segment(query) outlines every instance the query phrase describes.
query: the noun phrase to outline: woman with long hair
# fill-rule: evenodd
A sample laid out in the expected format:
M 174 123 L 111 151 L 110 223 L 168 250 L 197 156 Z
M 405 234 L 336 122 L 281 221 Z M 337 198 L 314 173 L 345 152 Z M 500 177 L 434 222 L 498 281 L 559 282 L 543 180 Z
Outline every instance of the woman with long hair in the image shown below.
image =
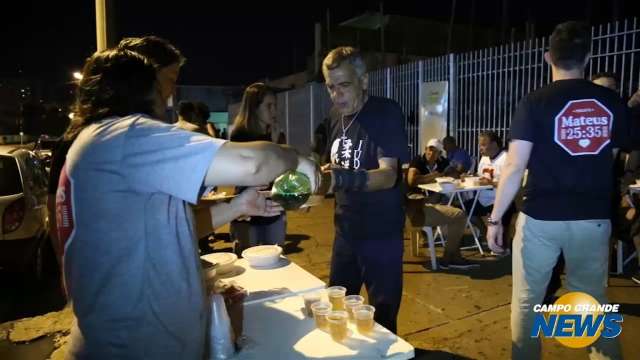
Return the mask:
M 130 50 L 116 49 L 96 53 L 85 62 L 82 79 L 77 86 L 73 121 L 65 136 L 73 141 L 60 175 L 56 201 L 58 236 L 62 246 L 65 283 L 77 322 L 73 328 L 69 356 L 73 359 L 201 359 L 204 355 L 207 324 L 207 306 L 190 205 L 197 203 L 202 186 L 230 185 L 255 186 L 269 182 L 282 173 L 296 168 L 312 177 L 314 189 L 318 179 L 315 165 L 297 156 L 293 151 L 267 142 L 238 144 L 183 130 L 159 120 L 164 112 L 164 96 L 155 66 L 144 57 Z M 254 188 L 249 188 L 229 203 L 216 204 L 210 211 L 213 228 L 217 227 L 237 217 L 278 215 L 282 209 L 269 201 Z
M 179 50 L 166 40 L 155 36 L 145 36 L 134 38 L 125 38 L 118 45 L 119 49 L 135 52 L 150 61 L 155 69 L 157 82 L 162 102 L 166 103 L 170 96 L 174 93 L 181 66 L 187 61 Z M 66 158 L 67 153 L 73 141 L 73 137 L 76 131 L 64 135 L 53 150 L 49 180 L 47 206 L 49 213 L 54 214 L 59 177 Z M 58 248 L 57 229 L 56 219 L 53 215 L 49 220 L 49 233 L 59 261 L 63 250 Z M 77 126 L 79 121 L 85 122 L 87 120 L 74 112 L 74 126 Z M 166 114 L 159 114 L 159 120 L 167 121 Z
M 247 87 L 244 92 L 239 112 L 234 120 L 230 140 L 242 142 L 249 141 L 272 141 L 272 135 L 270 131 L 276 125 L 277 111 L 277 103 L 274 90 L 263 83 L 254 83 Z M 231 233 L 235 241 L 235 251 L 239 254 L 245 249 L 252 246 L 272 244 L 283 245 L 285 240 L 286 232 L 286 213 L 275 217 L 253 217 L 247 221 L 234 221 L 231 225 Z M 243 188 L 238 188 L 236 192 L 242 192 Z
M 250 138 L 258 138 L 261 140 L 272 141 L 272 134 L 268 131 L 275 126 L 277 119 L 277 102 L 274 90 L 263 83 L 255 83 L 250 85 L 245 89 L 239 111 L 233 122 L 233 129 L 231 135 L 231 139 L 238 139 L 238 141 L 250 141 Z

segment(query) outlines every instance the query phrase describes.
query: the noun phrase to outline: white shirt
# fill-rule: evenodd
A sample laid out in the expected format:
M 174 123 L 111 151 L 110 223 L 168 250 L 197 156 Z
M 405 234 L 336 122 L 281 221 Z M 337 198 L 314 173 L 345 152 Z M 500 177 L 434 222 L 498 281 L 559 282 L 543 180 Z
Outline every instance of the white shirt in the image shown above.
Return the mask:
M 506 160 L 507 151 L 501 151 L 497 156 L 492 159 L 488 156 L 482 156 L 478 166 L 478 176 L 486 178 L 494 182 L 499 182 L 501 172 Z M 496 194 L 494 189 L 490 190 L 484 190 L 480 192 L 478 200 L 482 206 L 490 206 L 494 203 Z

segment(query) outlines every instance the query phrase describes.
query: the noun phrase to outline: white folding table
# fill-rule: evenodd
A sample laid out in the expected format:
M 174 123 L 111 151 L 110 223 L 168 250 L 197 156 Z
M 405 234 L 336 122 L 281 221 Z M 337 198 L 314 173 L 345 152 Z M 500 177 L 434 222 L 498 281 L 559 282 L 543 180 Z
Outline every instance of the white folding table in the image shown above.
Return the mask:
M 228 273 L 217 276 L 217 279 L 221 279 L 227 282 L 232 282 L 248 291 L 248 295 L 245 299 L 244 304 L 247 305 L 300 294 L 325 288 L 326 284 L 322 281 L 285 257 L 281 257 L 279 265 L 269 268 L 255 268 L 249 265 L 246 259 L 240 259 L 236 261 L 232 270 Z
M 304 314 L 304 299 L 300 296 L 290 296 L 285 298 L 260 302 L 245 306 L 244 315 L 243 331 L 245 339 L 243 346 L 234 359 L 373 359 L 388 359 L 399 360 L 410 359 L 415 356 L 413 346 L 377 323 L 371 336 L 364 336 L 358 333 L 354 324 L 349 324 L 349 338 L 343 343 L 335 342 L 327 332 L 317 329 L 313 319 Z
M 444 191 L 440 185 L 436 183 L 432 183 L 428 184 L 422 184 L 417 186 L 422 190 L 449 195 L 449 200 L 447 205 L 451 206 L 454 198 L 458 199 L 463 211 L 466 211 L 461 194 L 469 192 L 473 192 L 474 193 L 472 206 L 466 218 L 466 226 L 470 229 L 476 245 L 469 247 L 462 248 L 462 249 L 477 248 L 480 253 L 484 254 L 483 250 L 478 237 L 476 230 L 471 223 L 471 217 L 476 206 L 480 192 L 480 191 L 493 189 L 493 185 L 468 185 L 464 183 L 460 186 L 456 186 L 455 190 L 448 191 Z M 442 233 L 438 226 L 441 237 Z
M 302 294 L 313 291 L 324 290 L 323 299 L 327 301 L 324 282 L 284 257 L 279 264 L 270 269 L 259 269 L 251 267 L 245 259 L 238 260 L 234 265 L 234 269 L 229 273 L 221 275 L 218 279 L 234 283 L 246 289 L 249 294 L 244 303 L 243 314 L 243 335 L 242 348 L 232 359 L 389 359 L 400 360 L 414 358 L 414 347 L 377 323 L 371 336 L 364 336 L 358 333 L 354 324 L 349 323 L 349 338 L 343 343 L 335 342 L 327 332 L 316 329 L 314 320 L 305 314 Z

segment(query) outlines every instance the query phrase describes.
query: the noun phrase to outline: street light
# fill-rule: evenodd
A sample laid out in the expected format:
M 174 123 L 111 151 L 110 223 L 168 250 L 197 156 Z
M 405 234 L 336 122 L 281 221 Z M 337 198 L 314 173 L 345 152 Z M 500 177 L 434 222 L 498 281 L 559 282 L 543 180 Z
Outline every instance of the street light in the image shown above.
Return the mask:
M 83 79 L 83 75 L 79 72 L 75 71 L 77 72 L 73 72 L 73 75 L 74 79 L 78 80 L 82 80 Z

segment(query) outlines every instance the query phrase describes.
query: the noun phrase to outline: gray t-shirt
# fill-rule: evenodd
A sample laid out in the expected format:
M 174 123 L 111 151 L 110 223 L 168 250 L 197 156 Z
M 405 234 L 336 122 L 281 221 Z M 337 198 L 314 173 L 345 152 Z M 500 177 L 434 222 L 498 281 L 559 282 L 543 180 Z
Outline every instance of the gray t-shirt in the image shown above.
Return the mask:
M 60 185 L 57 195 L 57 211 L 60 239 L 65 243 L 64 266 L 65 279 L 80 332 L 75 334 L 74 354 L 75 358 L 108 359 L 201 359 L 204 351 L 207 311 L 191 211 L 187 203 L 196 203 L 206 172 L 216 153 L 225 141 L 182 130 L 141 115 L 132 115 L 122 118 L 110 118 L 89 126 L 80 133 L 69 152 L 60 179 Z

